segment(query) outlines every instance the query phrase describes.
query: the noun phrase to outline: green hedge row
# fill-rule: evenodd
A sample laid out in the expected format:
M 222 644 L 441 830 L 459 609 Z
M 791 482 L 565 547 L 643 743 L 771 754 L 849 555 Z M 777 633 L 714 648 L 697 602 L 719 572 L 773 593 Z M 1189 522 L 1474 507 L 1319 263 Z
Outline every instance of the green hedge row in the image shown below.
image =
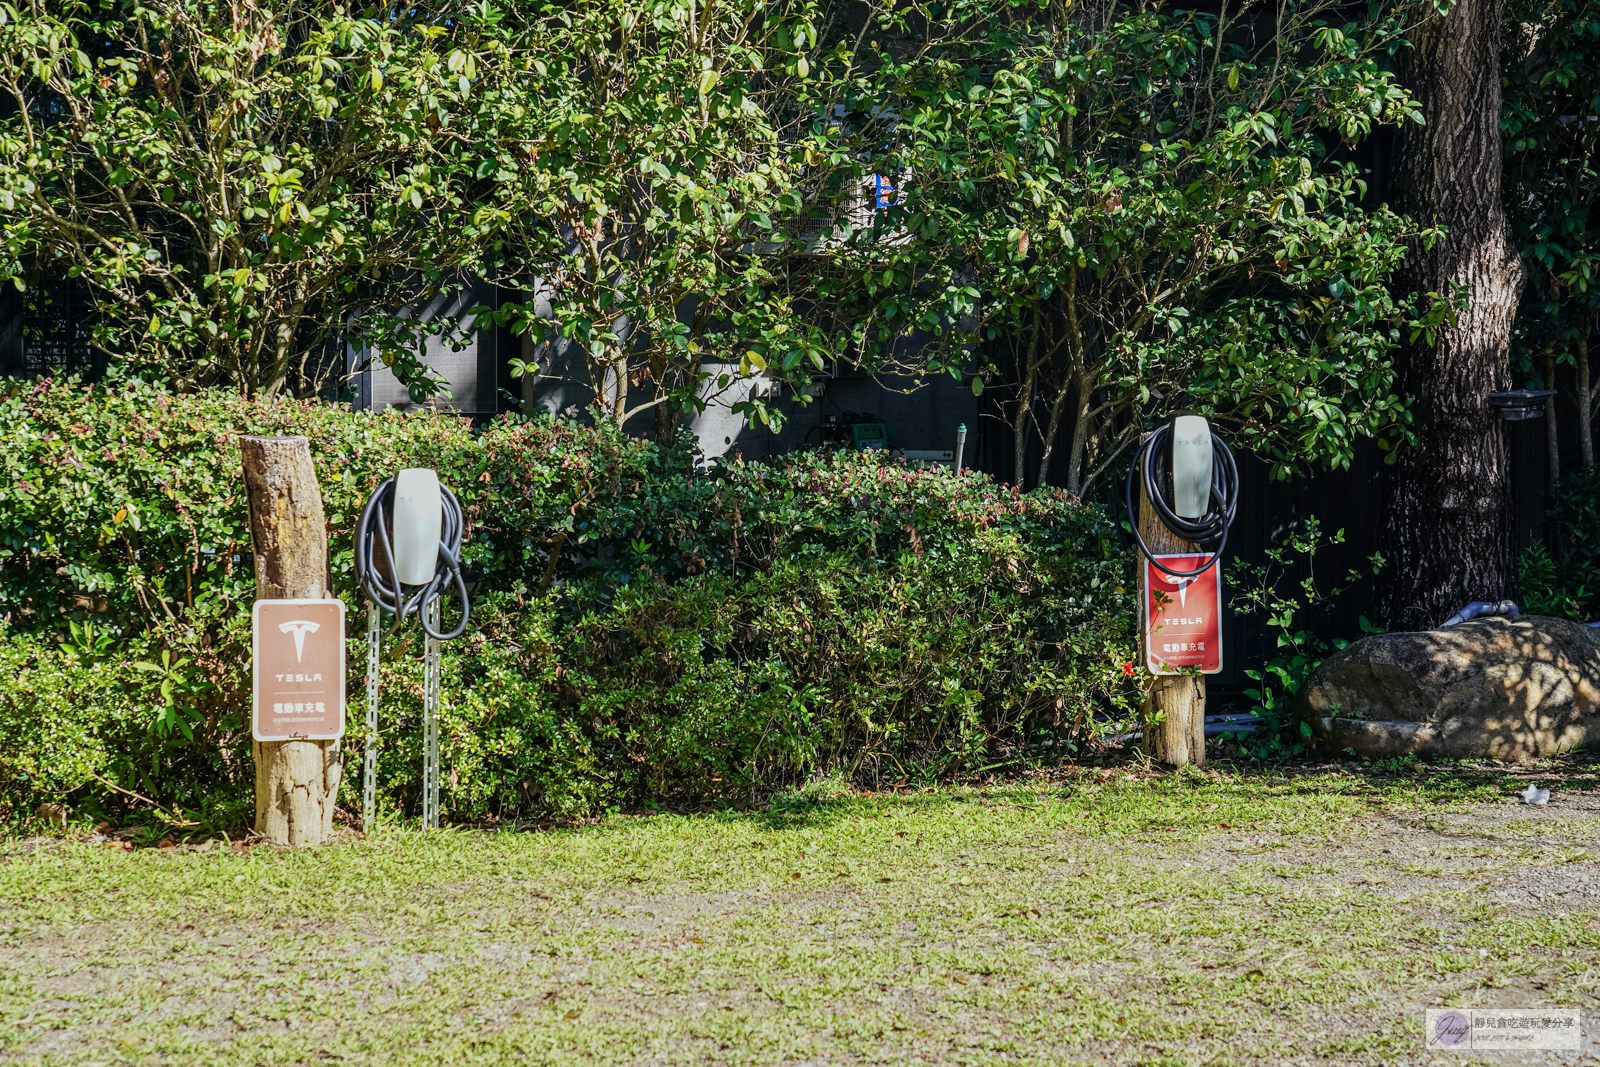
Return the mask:
M 301 433 L 311 439 L 329 525 L 333 589 L 355 610 L 362 604 L 351 579 L 351 526 L 371 488 L 400 466 L 433 465 L 462 499 L 469 526 L 464 558 L 477 582 L 473 631 L 446 648 L 443 751 L 447 813 L 459 818 L 572 817 L 618 801 L 746 799 L 819 772 L 844 771 L 860 781 L 952 772 L 991 763 L 1001 745 L 1082 737 L 1096 709 L 1124 708 L 1135 695 L 1121 665 L 1132 659 L 1131 563 L 1105 513 L 1049 489 L 1022 497 L 973 473 L 913 470 L 872 454 L 802 453 L 769 464 L 699 463 L 690 448 L 660 449 L 603 427 L 508 417 L 481 429 L 439 412 L 366 414 L 326 405 L 167 393 L 153 386 L 10 382 L 0 400 L 0 619 L 0 792 L 18 812 L 49 798 L 99 816 L 150 803 L 216 823 L 244 820 L 249 806 L 248 611 L 254 588 L 236 437 L 244 433 Z M 386 647 L 380 759 L 383 804 L 407 812 L 418 806 L 421 673 L 416 646 Z M 363 628 L 352 621 L 351 722 L 363 716 Z

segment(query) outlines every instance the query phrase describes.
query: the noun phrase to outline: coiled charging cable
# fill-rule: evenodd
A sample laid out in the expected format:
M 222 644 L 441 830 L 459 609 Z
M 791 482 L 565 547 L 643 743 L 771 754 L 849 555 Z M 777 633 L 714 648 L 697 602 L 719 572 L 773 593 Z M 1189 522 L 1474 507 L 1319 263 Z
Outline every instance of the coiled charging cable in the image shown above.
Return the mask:
M 405 586 L 397 581 L 393 545 L 384 512 L 386 507 L 392 507 L 394 479 L 390 477 L 376 489 L 363 509 L 355 531 L 355 569 L 360 588 L 373 603 L 395 616 L 396 629 L 410 614 L 417 614 L 425 633 L 438 640 L 452 640 L 464 632 L 470 617 L 470 603 L 459 563 L 464 525 L 461 507 L 452 490 L 441 484 L 441 539 L 435 572 L 430 582 L 417 586 Z M 448 592 L 452 584 L 456 587 L 461 601 L 461 618 L 455 629 L 447 633 L 436 632 L 429 622 L 428 605 Z M 382 570 L 374 566 L 374 547 L 384 566 Z
M 1238 473 L 1233 456 L 1226 444 L 1215 432 L 1210 433 L 1213 448 L 1212 481 L 1206 514 L 1196 520 L 1179 516 L 1174 510 L 1167 491 L 1168 478 L 1162 478 L 1155 469 L 1159 456 L 1170 453 L 1171 423 L 1156 428 L 1143 442 L 1130 467 L 1126 483 L 1127 511 L 1135 537 L 1146 558 L 1160 570 L 1175 578 L 1193 578 L 1205 572 L 1221 558 L 1235 516 L 1238 499 Z M 1135 473 L 1142 475 L 1145 492 L 1163 525 L 1176 536 L 1204 547 L 1212 543 L 1217 546 L 1206 563 L 1190 572 L 1168 568 L 1157 559 L 1140 535 L 1135 500 Z

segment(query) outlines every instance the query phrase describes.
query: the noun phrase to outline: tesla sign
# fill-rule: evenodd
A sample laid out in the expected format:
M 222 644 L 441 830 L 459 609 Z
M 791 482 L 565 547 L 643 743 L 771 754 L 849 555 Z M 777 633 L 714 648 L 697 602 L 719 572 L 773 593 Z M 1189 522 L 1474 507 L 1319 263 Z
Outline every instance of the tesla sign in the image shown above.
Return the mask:
M 253 700 L 252 735 L 256 741 L 316 740 L 337 739 L 344 733 L 344 604 L 336 600 L 258 600 L 253 607 Z
M 1220 620 L 1221 590 L 1220 565 L 1212 566 L 1195 578 L 1174 578 L 1146 560 L 1143 567 L 1144 629 L 1147 667 L 1152 674 L 1165 675 L 1177 674 L 1186 668 L 1208 674 L 1219 673 L 1222 663 Z M 1155 557 L 1171 570 L 1191 572 L 1211 558 L 1203 554 L 1188 555 L 1162 555 Z

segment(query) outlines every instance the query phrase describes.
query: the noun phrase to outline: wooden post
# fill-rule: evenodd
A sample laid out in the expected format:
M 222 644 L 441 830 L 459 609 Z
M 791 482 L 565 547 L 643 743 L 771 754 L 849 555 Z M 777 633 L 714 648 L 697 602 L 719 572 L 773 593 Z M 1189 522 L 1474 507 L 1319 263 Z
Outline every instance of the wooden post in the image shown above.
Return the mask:
M 1146 747 L 1154 758 L 1175 767 L 1191 764 L 1202 767 L 1205 762 L 1204 724 L 1205 710 L 1205 676 L 1157 676 L 1146 703 L 1147 722 L 1152 712 L 1164 714 L 1164 720 L 1146 733 Z M 1173 534 L 1160 520 L 1146 494 L 1142 477 L 1136 475 L 1140 484 L 1139 532 L 1149 549 L 1156 554 L 1201 552 L 1200 547 Z M 1144 643 L 1148 636 L 1142 632 L 1148 609 L 1141 601 L 1141 655 L 1145 653 Z M 1147 566 L 1141 557 L 1140 567 Z
M 324 510 L 306 437 L 241 437 L 242 461 L 254 549 L 257 599 L 321 599 L 327 596 L 328 559 Z M 342 771 L 343 755 L 339 741 L 300 740 L 281 742 L 252 742 L 255 766 L 256 831 L 273 844 L 297 846 L 319 845 L 331 835 L 335 802 Z

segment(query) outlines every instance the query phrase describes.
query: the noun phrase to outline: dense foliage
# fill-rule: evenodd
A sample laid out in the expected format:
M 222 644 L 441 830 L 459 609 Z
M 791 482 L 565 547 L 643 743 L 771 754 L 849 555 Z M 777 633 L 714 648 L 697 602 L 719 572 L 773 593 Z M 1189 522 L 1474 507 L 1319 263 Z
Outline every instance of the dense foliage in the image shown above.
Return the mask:
M 1534 372 L 1549 387 L 1556 387 L 1558 364 L 1573 367 L 1570 398 L 1575 409 L 1582 465 L 1589 470 L 1596 465 L 1592 426 L 1600 401 L 1600 385 L 1591 369 L 1589 352 L 1596 314 L 1600 312 L 1600 226 L 1595 226 L 1600 180 L 1600 8 L 1590 0 L 1527 0 L 1507 6 L 1508 24 L 1502 67 L 1506 85 L 1502 128 L 1505 146 L 1507 211 L 1529 275 L 1513 337 L 1520 370 Z
M 451 323 L 422 324 L 396 312 L 407 300 L 422 304 L 463 270 L 476 269 L 508 197 L 495 192 L 510 166 L 495 153 L 525 102 L 498 83 L 517 79 L 493 9 L 465 8 L 431 18 L 410 6 L 365 11 L 322 0 L 285 0 L 240 6 L 170 0 L 155 3 L 27 0 L 0 13 L 0 272 L 21 284 L 60 270 L 88 281 L 96 310 L 94 343 L 114 358 L 191 388 L 217 384 L 243 391 L 309 396 L 338 385 L 347 371 L 344 343 L 370 347 L 409 384 L 428 389 L 416 342 Z
M 575 815 L 617 798 L 744 799 L 818 771 L 844 770 L 863 780 L 943 773 L 991 762 L 1001 744 L 1081 740 L 1134 699 L 1128 561 L 1105 514 L 1053 490 L 1018 496 L 977 474 L 913 469 L 867 454 L 800 454 L 772 464 L 697 464 L 693 454 L 625 439 L 612 427 L 505 418 L 481 430 L 441 413 L 365 415 L 314 403 L 169 392 L 140 383 L 98 388 L 13 382 L 0 403 L 0 433 L 10 444 L 0 496 L 0 607 L 6 668 L 0 682 L 0 788 L 13 804 L 44 796 L 113 808 L 135 792 L 175 818 L 235 818 L 248 804 L 248 609 L 254 588 L 236 441 L 241 432 L 304 433 L 311 439 L 328 515 L 334 590 L 354 609 L 349 532 L 363 498 L 392 469 L 426 458 L 460 494 L 469 520 L 466 557 L 477 583 L 474 630 L 444 651 L 446 805 L 457 817 Z M 410 808 L 417 798 L 421 673 L 414 643 L 389 644 L 382 693 L 384 803 Z M 352 624 L 351 670 L 365 663 L 363 627 Z M 351 674 L 351 718 L 361 721 L 362 678 Z
M 1366 184 L 1345 150 L 1378 125 L 1419 120 L 1410 100 L 1385 67 L 1406 25 L 1396 12 L 1375 5 L 1350 22 L 1347 6 L 1313 2 L 1277 5 L 1270 19 L 1251 5 L 1215 12 L 1112 3 L 1049 7 L 985 19 L 975 3 L 946 40 L 886 53 L 879 69 L 858 73 L 854 86 L 889 114 L 883 168 L 902 177 L 872 241 L 840 250 L 860 264 L 860 312 L 898 339 L 917 327 L 936 333 L 940 343 L 912 357 L 935 370 L 966 365 L 973 344 L 1004 339 L 1015 351 L 985 373 L 1007 389 L 1016 444 L 1015 483 L 1042 483 L 1061 433 L 1063 483 L 1076 492 L 1101 478 L 1151 417 L 1190 407 L 1204 412 L 1272 459 L 1280 476 L 1314 461 L 1348 466 L 1358 436 L 1403 439 L 1405 420 L 1390 353 L 1418 310 L 1387 284 L 1419 230 L 1383 207 L 1365 208 Z M 1021 469 L 1030 439 L 1044 444 L 1040 472 Z
M 1594 620 L 1596 597 L 1600 592 L 1600 473 L 1591 468 L 1568 473 L 1552 487 L 1545 516 L 1545 543 L 1530 544 L 1518 558 L 1518 602 L 1523 612 L 1571 618 L 1586 622 Z
M 1308 460 L 1347 463 L 1355 436 L 1404 434 L 1388 351 L 1416 311 L 1385 286 L 1415 227 L 1381 209 L 1367 210 L 1346 146 L 1414 112 L 1384 66 L 1405 24 L 1381 5 L 1355 18 L 1319 1 L 1213 13 L 1112 2 L 1041 8 L 999 0 L 923 1 L 860 12 L 798 0 L 766 5 L 503 2 L 432 19 L 409 7 L 356 9 L 296 0 L 237 11 L 181 0 L 149 4 L 31 0 L 26 13 L 0 20 L 0 84 L 20 106 L 0 124 L 0 233 L 11 275 L 68 267 L 92 283 L 101 346 L 186 388 L 221 381 L 244 391 L 312 393 L 348 373 L 343 343 L 373 347 L 422 390 L 416 324 L 396 312 L 466 270 L 490 269 L 503 294 L 497 316 L 531 339 L 517 372 L 575 374 L 613 422 L 652 412 L 659 441 L 669 444 L 687 404 L 718 396 L 756 415 L 779 416 L 756 379 L 807 380 L 839 361 L 971 377 L 982 344 L 1005 337 L 1019 346 L 1014 368 L 993 365 L 981 376 L 1010 386 L 1018 448 L 1075 427 L 1065 462 L 1069 490 L 1092 483 L 1148 417 L 1192 406 L 1230 423 L 1289 471 Z
M 497 262 L 502 285 L 521 288 L 532 300 L 503 304 L 500 315 L 537 341 L 528 373 L 549 372 L 564 345 L 600 412 L 619 423 L 649 411 L 662 441 L 669 443 L 689 399 L 736 401 L 764 371 L 784 374 L 820 364 L 827 338 L 808 308 L 798 304 L 788 276 L 797 244 L 785 239 L 785 224 L 804 214 L 802 137 L 808 124 L 802 97 L 823 11 L 812 0 L 740 1 L 713 5 L 596 3 L 520 6 L 513 45 L 536 76 L 527 80 L 528 105 L 520 114 L 528 159 L 515 168 L 517 180 Z

